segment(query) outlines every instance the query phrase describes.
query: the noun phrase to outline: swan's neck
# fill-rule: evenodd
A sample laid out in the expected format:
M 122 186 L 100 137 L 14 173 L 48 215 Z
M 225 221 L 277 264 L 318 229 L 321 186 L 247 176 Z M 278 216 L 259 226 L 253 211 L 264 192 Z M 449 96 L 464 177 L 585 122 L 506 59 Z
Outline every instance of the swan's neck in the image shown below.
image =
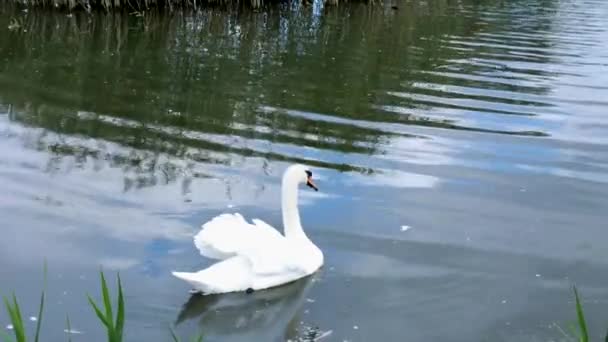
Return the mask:
M 282 212 L 284 229 L 286 238 L 307 238 L 303 230 L 301 225 L 298 207 L 298 179 L 292 175 L 287 174 L 283 177 L 282 184 Z

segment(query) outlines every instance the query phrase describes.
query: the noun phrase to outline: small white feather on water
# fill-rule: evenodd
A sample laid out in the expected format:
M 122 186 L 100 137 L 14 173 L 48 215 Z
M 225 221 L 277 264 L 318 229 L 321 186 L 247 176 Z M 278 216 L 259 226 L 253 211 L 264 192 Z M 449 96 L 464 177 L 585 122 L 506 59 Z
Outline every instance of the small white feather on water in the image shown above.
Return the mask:
M 407 225 L 402 225 L 401 227 L 401 231 L 404 232 L 410 229 L 411 227 Z
M 13 328 L 14 328 L 12 324 L 8 324 L 6 327 L 7 330 L 13 330 Z
M 325 332 L 324 332 L 319 336 L 314 339 L 314 341 L 318 341 L 326 337 L 330 336 L 333 332 L 333 330 L 329 330 Z
M 37 317 L 33 316 L 32 315 L 29 319 L 31 320 L 29 321 L 36 322 L 37 321 Z
M 74 329 L 64 329 L 64 332 L 68 334 L 82 334 L 82 332 Z

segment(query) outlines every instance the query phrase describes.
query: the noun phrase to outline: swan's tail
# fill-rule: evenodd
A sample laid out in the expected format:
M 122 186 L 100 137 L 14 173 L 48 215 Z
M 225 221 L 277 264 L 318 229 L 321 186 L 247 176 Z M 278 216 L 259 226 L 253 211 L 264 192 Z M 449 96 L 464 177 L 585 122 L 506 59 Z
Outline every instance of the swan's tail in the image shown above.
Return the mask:
M 224 293 L 238 291 L 243 291 L 252 286 L 251 264 L 245 257 L 233 257 L 226 260 L 216 263 L 205 269 L 195 272 L 171 272 L 174 276 L 190 284 L 193 288 L 206 294 L 211 294 Z
M 172 272 L 173 276 L 186 282 L 192 286 L 196 290 L 206 294 L 215 292 L 213 286 L 202 281 L 201 277 L 199 272 L 177 272 Z

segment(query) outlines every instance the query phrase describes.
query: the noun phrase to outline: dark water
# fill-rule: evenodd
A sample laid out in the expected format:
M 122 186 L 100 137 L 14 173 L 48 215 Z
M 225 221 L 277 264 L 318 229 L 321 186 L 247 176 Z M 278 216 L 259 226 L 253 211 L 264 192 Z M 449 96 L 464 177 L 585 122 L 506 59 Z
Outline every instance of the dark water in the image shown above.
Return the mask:
M 65 316 L 70 315 L 75 341 L 103 341 L 102 331 L 86 301 L 86 293 L 98 294 L 97 267 L 121 272 L 126 290 L 128 341 L 167 341 L 170 323 L 185 337 L 202 329 L 208 341 L 255 341 L 308 340 L 325 333 L 324 341 L 561 341 L 575 315 L 571 285 L 579 285 L 594 339 L 605 333 L 608 308 L 608 26 L 608 2 L 600 0 L 530 1 L 439 0 L 401 2 L 397 11 L 383 6 L 345 5 L 327 12 L 319 6 L 278 5 L 258 13 L 213 11 L 171 17 L 25 13 L 4 8 L 0 20 L 0 293 L 17 292 L 25 316 L 35 315 L 45 258 L 49 266 L 47 313 L 42 330 L 47 340 L 65 340 Z M 188 297 L 188 286 L 169 275 L 171 270 L 197 270 L 210 264 L 197 254 L 191 239 L 202 223 L 225 211 L 237 211 L 280 227 L 279 179 L 284 168 L 295 161 L 312 165 L 322 192 L 303 191 L 301 209 L 305 229 L 325 253 L 326 266 L 313 278 L 271 291 L 200 299 Z M 0 322 L 4 328 L 9 320 L 2 310 Z

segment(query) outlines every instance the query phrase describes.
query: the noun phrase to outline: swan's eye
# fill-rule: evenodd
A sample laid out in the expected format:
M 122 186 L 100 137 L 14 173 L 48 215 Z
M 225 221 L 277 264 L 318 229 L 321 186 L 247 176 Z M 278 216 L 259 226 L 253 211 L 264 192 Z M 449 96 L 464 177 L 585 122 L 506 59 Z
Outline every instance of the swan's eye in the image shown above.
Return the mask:
M 312 172 L 308 170 L 305 171 L 308 177 L 311 178 L 312 176 Z

